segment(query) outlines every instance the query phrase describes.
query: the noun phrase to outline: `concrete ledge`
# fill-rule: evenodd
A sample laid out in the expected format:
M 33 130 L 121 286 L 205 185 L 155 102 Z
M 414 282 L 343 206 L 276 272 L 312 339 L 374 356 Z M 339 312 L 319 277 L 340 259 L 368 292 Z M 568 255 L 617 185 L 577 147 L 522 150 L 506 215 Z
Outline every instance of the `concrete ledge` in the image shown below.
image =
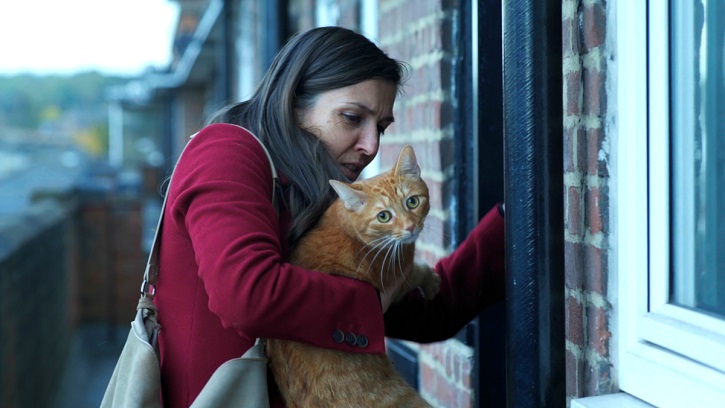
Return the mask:
M 571 408 L 653 408 L 655 407 L 629 394 L 623 393 L 617 393 L 599 396 L 576 399 L 571 401 Z

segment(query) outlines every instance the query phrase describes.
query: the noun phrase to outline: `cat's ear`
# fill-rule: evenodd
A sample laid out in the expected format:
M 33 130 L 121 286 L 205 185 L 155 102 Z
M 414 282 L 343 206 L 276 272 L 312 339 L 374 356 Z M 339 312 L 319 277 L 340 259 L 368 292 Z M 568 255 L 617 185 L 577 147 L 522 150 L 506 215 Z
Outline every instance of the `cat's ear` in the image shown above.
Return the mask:
M 335 180 L 328 181 L 341 199 L 346 209 L 356 212 L 359 212 L 365 205 L 367 201 L 367 197 L 365 193 L 352 187 L 351 185 Z
M 407 176 L 416 179 L 420 179 L 420 175 L 421 171 L 419 166 L 413 149 L 410 145 L 406 145 L 402 150 L 394 167 L 394 174 L 400 176 Z

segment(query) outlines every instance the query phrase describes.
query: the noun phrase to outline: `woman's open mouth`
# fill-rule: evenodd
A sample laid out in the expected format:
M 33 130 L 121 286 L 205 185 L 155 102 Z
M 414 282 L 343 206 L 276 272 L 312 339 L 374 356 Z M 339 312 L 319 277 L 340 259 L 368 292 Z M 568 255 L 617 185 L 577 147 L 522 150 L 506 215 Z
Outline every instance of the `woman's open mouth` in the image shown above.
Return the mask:
M 361 171 L 363 167 L 359 165 L 345 163 L 340 166 L 343 173 L 346 177 L 352 181 L 354 181 L 358 178 Z

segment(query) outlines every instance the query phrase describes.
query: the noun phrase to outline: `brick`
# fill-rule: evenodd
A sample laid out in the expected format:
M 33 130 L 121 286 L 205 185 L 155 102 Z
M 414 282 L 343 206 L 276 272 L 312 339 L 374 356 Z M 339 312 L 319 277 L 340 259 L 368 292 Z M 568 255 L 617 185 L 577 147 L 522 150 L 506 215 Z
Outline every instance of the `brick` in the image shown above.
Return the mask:
M 587 167 L 587 145 L 585 136 L 585 132 L 578 123 L 572 126 L 564 128 L 564 172 L 583 172 Z
M 565 286 L 570 289 L 582 289 L 583 287 L 584 262 L 582 252 L 582 244 L 570 242 L 566 241 L 564 245 L 565 279 Z
M 586 308 L 587 322 L 587 347 L 603 357 L 609 357 L 609 341 L 613 335 L 609 330 L 609 321 L 606 310 L 604 308 L 590 305 Z
M 444 368 L 444 372 L 447 379 L 452 379 L 454 376 L 455 369 L 454 371 L 455 357 L 456 357 L 452 350 L 451 350 L 446 347 L 444 350 L 444 357 L 445 361 Z
M 606 93 L 605 84 L 606 76 L 603 68 L 585 68 L 582 69 L 583 85 L 583 114 L 590 116 L 603 117 L 606 111 Z
M 609 185 L 605 182 L 603 178 L 600 178 L 600 184 L 599 188 L 600 192 L 599 197 L 599 210 L 600 212 L 599 216 L 601 220 L 602 231 L 607 237 L 610 232 L 609 216 L 610 202 L 610 189 Z
M 584 6 L 581 15 L 582 24 L 581 22 L 582 31 L 581 33 L 584 52 L 588 52 L 590 50 L 603 44 L 604 44 L 606 37 L 606 12 L 604 7 L 600 2 L 596 2 L 589 5 Z
M 602 211 L 600 207 L 600 189 L 597 187 L 590 187 L 586 189 L 585 197 L 586 207 L 586 220 L 587 226 L 591 234 L 600 234 L 603 230 L 602 221 L 601 217 Z
M 578 23 L 575 19 L 569 18 L 562 21 L 562 56 L 573 55 L 577 55 L 580 53 L 579 38 L 579 27 Z
M 433 246 L 442 250 L 450 247 L 452 243 L 452 227 L 450 221 L 445 221 L 445 222 L 435 215 L 429 215 L 424 228 L 419 239 L 420 241 Z
M 584 328 L 584 307 L 578 300 L 569 295 L 566 299 L 565 313 L 566 317 L 565 323 L 566 339 L 580 347 L 585 347 Z
M 459 383 L 461 380 L 463 375 L 461 361 L 465 358 L 458 354 L 454 354 L 452 360 L 452 371 L 451 378 L 455 383 Z
M 436 264 L 439 259 L 436 255 L 430 252 L 417 249 L 416 256 L 420 258 L 420 260 L 421 260 L 427 263 L 432 266 Z
M 433 359 L 434 364 L 439 367 L 443 367 L 444 360 L 441 347 L 439 343 L 435 343 L 433 344 L 429 344 L 421 347 L 421 349 L 430 355 Z
M 606 250 L 595 247 L 591 245 L 583 245 L 584 273 L 584 286 L 585 290 L 597 293 L 603 296 L 607 296 L 607 263 Z
M 458 399 L 458 391 L 457 386 L 441 379 L 438 384 L 438 387 L 436 395 L 437 399 L 443 407 L 455 407 Z
M 579 238 L 583 237 L 584 232 L 583 221 L 584 218 L 582 202 L 582 188 L 578 186 L 568 186 L 566 190 L 566 211 L 565 227 L 569 234 Z
M 601 182 L 600 186 L 591 186 L 587 188 L 585 196 L 586 204 L 586 221 L 591 234 L 606 233 L 608 229 L 607 221 L 608 223 L 608 199 L 609 187 L 605 184 Z
M 457 408 L 473 408 L 473 396 L 471 392 L 466 389 L 459 389 L 458 392 L 456 404 L 452 406 L 454 406 Z
M 583 388 L 582 393 L 586 396 L 592 396 L 609 394 L 613 392 L 615 388 L 611 376 L 611 364 L 607 361 L 597 361 L 592 364 L 585 361 L 584 366 L 584 371 Z
M 567 397 L 574 398 L 584 396 L 583 391 L 583 381 L 584 361 L 578 358 L 568 349 L 565 354 L 566 390 Z
M 470 389 L 472 386 L 472 372 L 473 366 L 469 358 L 462 358 L 460 367 L 461 377 L 460 381 L 461 385 L 467 389 Z
M 426 180 L 429 190 L 429 201 L 432 209 L 441 210 L 446 207 L 445 206 L 449 200 L 449 197 L 446 197 L 442 192 L 444 184 L 448 185 L 449 183 L 441 183 L 440 181 L 436 181 Z
M 420 378 L 420 388 L 425 390 L 429 393 L 434 395 L 437 393 L 438 383 L 438 376 L 433 367 L 419 360 L 421 363 L 419 364 Z
M 444 237 L 444 232 L 448 230 L 447 223 L 435 215 L 429 215 L 426 219 L 424 227 L 419 240 L 421 242 L 438 247 L 443 248 L 447 247 L 451 242 Z
M 586 170 L 588 175 L 597 175 L 608 176 L 607 162 L 605 154 L 600 154 L 603 150 L 603 146 L 606 136 L 605 131 L 601 128 L 589 128 L 585 130 L 586 144 Z
M 582 113 L 582 97 L 583 93 L 582 74 L 579 70 L 574 70 L 566 74 L 564 79 L 565 89 L 565 108 L 567 116 L 580 116 Z
M 442 109 L 442 101 L 430 101 L 424 105 L 422 109 L 424 112 L 424 121 L 422 124 L 424 128 L 439 129 L 441 128 L 442 119 L 441 115 Z

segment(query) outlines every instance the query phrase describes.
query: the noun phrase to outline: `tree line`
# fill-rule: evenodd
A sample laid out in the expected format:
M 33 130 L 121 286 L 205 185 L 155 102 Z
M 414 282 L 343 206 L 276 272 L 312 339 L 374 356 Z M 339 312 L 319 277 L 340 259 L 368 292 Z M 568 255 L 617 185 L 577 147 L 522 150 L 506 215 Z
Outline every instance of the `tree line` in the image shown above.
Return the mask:
M 20 74 L 9 76 L 0 76 L 0 127 L 6 127 L 22 129 L 36 129 L 49 122 L 62 121 L 82 127 L 96 126 L 106 121 L 107 113 L 104 92 L 107 87 L 129 81 L 125 78 L 108 76 L 93 71 L 69 75 L 50 75 Z

